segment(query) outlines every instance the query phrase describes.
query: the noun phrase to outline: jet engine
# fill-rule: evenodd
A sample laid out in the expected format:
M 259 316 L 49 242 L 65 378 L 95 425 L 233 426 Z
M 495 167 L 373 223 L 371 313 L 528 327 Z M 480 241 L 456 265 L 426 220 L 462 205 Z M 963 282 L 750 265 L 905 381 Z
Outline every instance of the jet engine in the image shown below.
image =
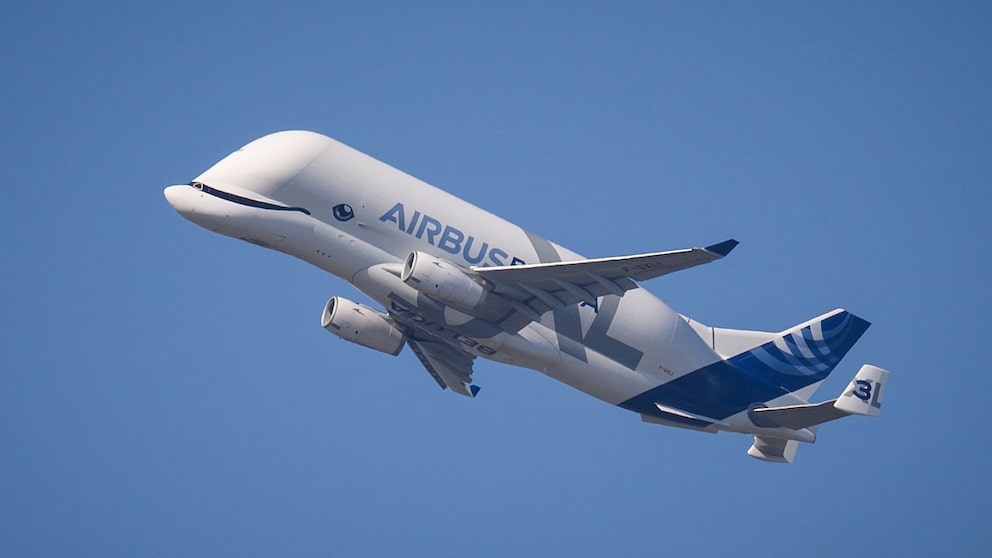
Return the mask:
M 441 302 L 465 308 L 475 308 L 482 303 L 486 295 L 486 289 L 456 265 L 421 252 L 412 251 L 406 259 L 400 279 L 422 293 Z
M 328 331 L 345 340 L 395 356 L 401 351 L 406 337 L 387 315 L 369 307 L 340 297 L 332 297 L 325 306 L 321 318 L 321 326 Z

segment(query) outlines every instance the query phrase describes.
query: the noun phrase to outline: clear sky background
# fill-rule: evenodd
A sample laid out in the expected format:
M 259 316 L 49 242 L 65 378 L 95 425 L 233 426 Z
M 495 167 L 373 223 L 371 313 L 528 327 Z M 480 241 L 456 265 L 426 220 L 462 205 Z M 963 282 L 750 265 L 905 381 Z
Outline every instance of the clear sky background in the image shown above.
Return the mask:
M 7 1 L 0 4 L 0 154 L 5 212 L 0 222 L 0 556 L 282 556 L 931 555 L 979 555 L 988 553 L 990 360 L 989 336 L 992 143 L 992 11 L 988 3 L 777 3 L 287 2 L 53 3 Z M 882 417 L 834 422 L 787 467 L 747 458 L 750 437 L 725 433 L 714 436 L 651 425 L 531 371 L 479 361 L 475 378 L 484 389 L 475 401 L 441 391 L 408 351 L 394 358 L 339 340 L 318 327 L 321 307 L 332 294 L 366 300 L 348 284 L 289 257 L 207 232 L 177 216 L 161 196 L 164 185 L 184 183 L 236 148 L 265 133 L 298 127 L 325 133 L 590 257 L 706 245 L 734 237 L 742 243 L 726 260 L 644 284 L 676 309 L 712 325 L 778 331 L 841 305 L 875 323 L 816 396 L 833 398 L 865 361 L 893 371 Z

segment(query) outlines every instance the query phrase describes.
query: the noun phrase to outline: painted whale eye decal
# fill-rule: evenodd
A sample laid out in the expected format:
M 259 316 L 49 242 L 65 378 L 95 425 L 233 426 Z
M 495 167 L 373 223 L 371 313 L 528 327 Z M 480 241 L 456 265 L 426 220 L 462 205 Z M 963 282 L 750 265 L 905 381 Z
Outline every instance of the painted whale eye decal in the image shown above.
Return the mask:
M 336 219 L 343 222 L 352 219 L 355 215 L 353 210 L 351 206 L 347 204 L 340 204 L 333 207 L 333 214 Z

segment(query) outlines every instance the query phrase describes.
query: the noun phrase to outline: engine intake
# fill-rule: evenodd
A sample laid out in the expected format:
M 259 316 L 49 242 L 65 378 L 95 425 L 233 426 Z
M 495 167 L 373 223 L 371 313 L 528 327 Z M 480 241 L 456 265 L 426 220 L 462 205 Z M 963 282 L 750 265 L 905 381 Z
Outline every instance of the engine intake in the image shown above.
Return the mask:
M 405 336 L 385 314 L 369 307 L 340 297 L 332 297 L 325 306 L 321 318 L 321 326 L 331 333 L 345 340 L 382 352 L 396 356 L 401 351 L 405 342 Z
M 415 250 L 406 259 L 401 277 L 402 281 L 410 285 L 420 292 L 441 302 L 465 308 L 474 308 L 482 304 L 486 295 L 486 289 L 459 267 L 451 263 Z

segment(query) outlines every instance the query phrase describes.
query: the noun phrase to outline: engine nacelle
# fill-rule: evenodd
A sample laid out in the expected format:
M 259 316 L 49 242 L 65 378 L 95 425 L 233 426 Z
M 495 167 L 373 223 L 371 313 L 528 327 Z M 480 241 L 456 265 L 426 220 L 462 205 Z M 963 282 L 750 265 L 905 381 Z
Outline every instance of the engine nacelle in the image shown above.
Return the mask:
M 465 308 L 475 308 L 485 300 L 486 289 L 454 264 L 434 257 L 422 252 L 413 251 L 406 259 L 401 277 L 402 281 L 410 285 L 420 292 L 441 302 Z
M 340 297 L 332 297 L 325 306 L 321 318 L 321 326 L 328 331 L 345 340 L 395 356 L 402 350 L 406 337 L 385 314 L 369 307 Z

